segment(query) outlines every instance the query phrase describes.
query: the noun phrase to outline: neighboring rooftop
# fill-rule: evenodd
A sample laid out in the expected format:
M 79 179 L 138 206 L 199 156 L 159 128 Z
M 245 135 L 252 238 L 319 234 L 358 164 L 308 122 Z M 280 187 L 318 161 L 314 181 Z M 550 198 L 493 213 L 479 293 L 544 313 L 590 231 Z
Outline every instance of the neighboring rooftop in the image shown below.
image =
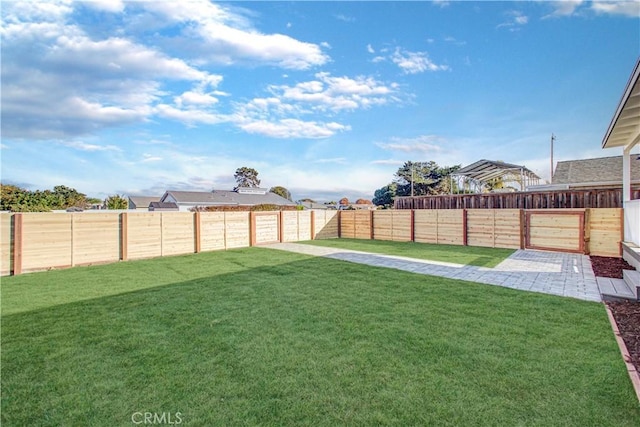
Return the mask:
M 168 190 L 162 197 L 160 201 L 165 202 L 174 202 L 179 205 L 186 206 L 252 206 L 262 204 L 272 204 L 280 206 L 295 206 L 295 203 L 265 189 L 252 188 L 251 190 L 245 189 L 240 189 L 240 191 L 215 190 L 210 192 L 182 191 L 178 191 Z
M 622 186 L 622 156 L 614 156 L 600 158 L 562 161 L 557 163 L 553 177 L 552 184 L 589 184 L 612 185 Z M 640 156 L 636 155 L 631 155 L 631 182 L 640 183 Z
M 160 197 L 142 196 L 129 196 L 128 199 L 129 199 L 128 208 L 131 209 L 147 209 L 152 202 L 158 202 L 160 199 Z

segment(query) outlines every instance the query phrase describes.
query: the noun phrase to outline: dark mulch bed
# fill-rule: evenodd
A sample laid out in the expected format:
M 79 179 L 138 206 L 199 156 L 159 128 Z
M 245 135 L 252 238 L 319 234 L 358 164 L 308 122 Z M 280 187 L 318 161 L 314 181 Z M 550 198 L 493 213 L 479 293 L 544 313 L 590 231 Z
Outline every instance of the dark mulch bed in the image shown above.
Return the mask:
M 622 272 L 624 269 L 633 270 L 634 268 L 621 258 L 604 257 L 596 256 L 590 256 L 592 266 L 595 276 L 600 277 L 617 278 L 622 279 Z
M 629 352 L 631 360 L 630 361 L 640 373 L 640 303 L 636 302 L 606 302 L 611 311 L 616 322 L 621 335 Z M 624 269 L 634 270 L 625 260 L 618 258 L 590 256 L 591 262 L 594 273 L 597 277 L 622 278 Z
M 631 358 L 630 362 L 635 366 L 636 370 L 640 371 L 640 303 L 636 302 L 607 302 L 617 324 L 621 335 L 624 341 Z

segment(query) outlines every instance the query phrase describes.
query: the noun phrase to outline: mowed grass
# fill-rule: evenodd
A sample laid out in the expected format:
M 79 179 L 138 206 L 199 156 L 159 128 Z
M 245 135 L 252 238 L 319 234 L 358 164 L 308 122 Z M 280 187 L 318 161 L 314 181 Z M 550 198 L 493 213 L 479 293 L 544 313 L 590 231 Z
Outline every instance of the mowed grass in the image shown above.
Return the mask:
M 329 239 L 300 242 L 307 244 L 360 251 L 429 260 L 484 267 L 494 267 L 514 253 L 513 249 L 492 248 L 426 243 L 373 240 L 338 238 L 340 239 Z
M 2 426 L 131 425 L 134 412 L 180 415 L 181 425 L 297 425 L 320 426 L 351 425 L 445 425 L 640 426 L 640 410 L 602 304 L 426 276 L 261 248 L 244 249 L 31 274 L 2 278 Z

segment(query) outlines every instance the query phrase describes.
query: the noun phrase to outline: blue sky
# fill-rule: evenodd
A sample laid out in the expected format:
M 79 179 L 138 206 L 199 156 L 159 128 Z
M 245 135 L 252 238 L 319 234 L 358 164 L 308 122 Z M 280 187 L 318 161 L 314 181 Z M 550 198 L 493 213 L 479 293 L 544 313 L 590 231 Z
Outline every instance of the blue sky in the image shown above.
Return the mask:
M 465 1 L 409 2 L 283 2 L 135 1 L 105 0 L 89 2 L 2 2 L 2 181 L 36 190 L 63 184 L 100 199 L 112 194 L 160 195 L 166 190 L 232 189 L 234 171 L 243 165 L 258 170 L 263 187 L 285 185 L 296 199 L 309 197 L 321 201 L 363 197 L 371 199 L 375 190 L 390 182 L 402 162 L 433 160 L 444 166 L 469 164 L 482 158 L 522 164 L 548 179 L 551 132 L 557 136 L 554 161 L 620 155 L 619 150 L 601 150 L 601 141 L 640 51 L 640 2 L 565 1 L 503 2 Z

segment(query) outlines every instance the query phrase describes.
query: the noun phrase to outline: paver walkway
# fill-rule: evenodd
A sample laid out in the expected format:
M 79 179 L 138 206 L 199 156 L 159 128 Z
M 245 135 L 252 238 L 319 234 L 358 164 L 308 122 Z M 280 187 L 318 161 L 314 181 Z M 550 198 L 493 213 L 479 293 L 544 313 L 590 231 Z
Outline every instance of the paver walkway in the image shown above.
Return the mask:
M 470 266 L 444 262 L 417 259 L 398 256 L 377 254 L 343 249 L 293 243 L 275 243 L 266 247 L 316 256 L 320 256 L 363 264 L 397 269 L 410 272 L 501 286 L 516 289 L 600 302 L 601 298 L 588 255 L 532 250 L 518 250 L 508 258 L 493 268 Z

